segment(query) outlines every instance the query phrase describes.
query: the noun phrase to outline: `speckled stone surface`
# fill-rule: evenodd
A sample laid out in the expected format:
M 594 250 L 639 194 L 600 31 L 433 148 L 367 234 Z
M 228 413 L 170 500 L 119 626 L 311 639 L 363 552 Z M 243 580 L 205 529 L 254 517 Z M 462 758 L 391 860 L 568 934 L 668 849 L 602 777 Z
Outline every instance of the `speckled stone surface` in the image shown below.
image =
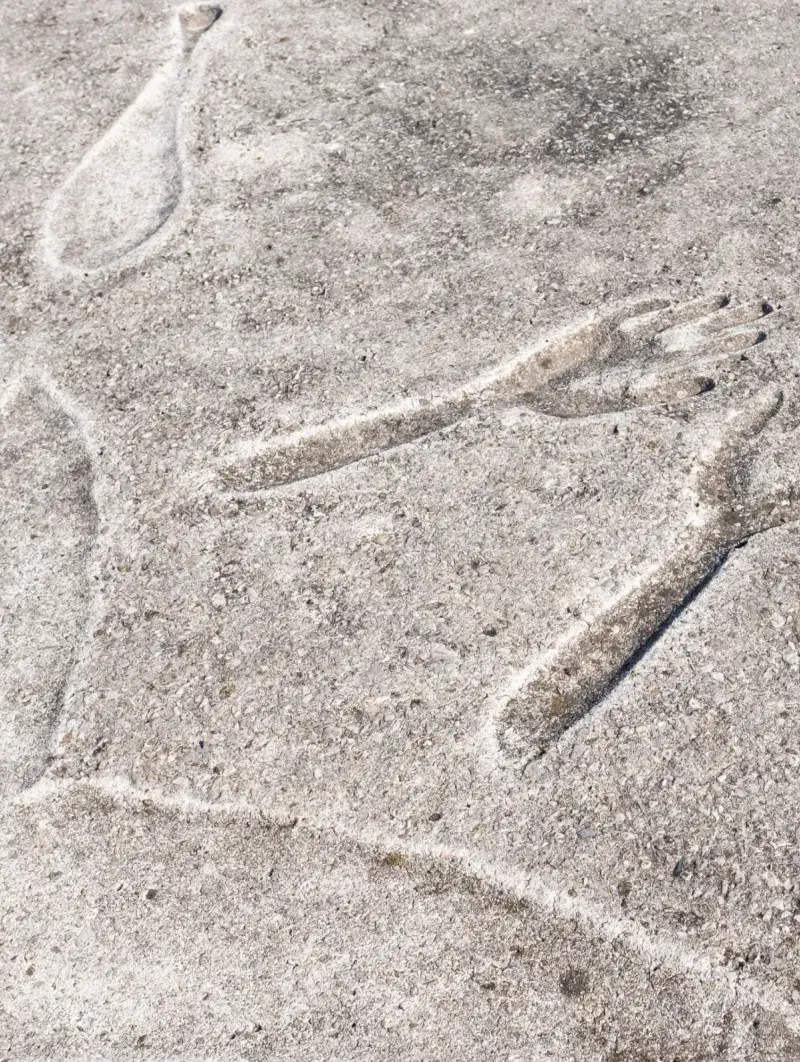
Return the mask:
M 787 3 L 481 3 L 384 0 L 231 0 L 217 5 L 23 0 L 3 14 L 0 287 L 0 1060 L 164 1061 L 361 1059 L 652 1062 L 800 1059 L 798 784 L 800 777 L 800 413 L 796 327 L 800 24 Z

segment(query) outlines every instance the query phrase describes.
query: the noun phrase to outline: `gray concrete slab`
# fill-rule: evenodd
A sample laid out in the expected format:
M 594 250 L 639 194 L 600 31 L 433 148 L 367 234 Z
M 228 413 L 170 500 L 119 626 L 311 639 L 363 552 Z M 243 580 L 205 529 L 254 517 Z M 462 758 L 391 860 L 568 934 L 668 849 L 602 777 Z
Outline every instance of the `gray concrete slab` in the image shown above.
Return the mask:
M 0 1058 L 224 1058 L 785 1059 L 799 1056 L 797 804 L 799 415 L 795 326 L 799 32 L 785 4 L 459 3 L 236 1 L 220 5 L 23 3 L 4 14 L 0 347 L 0 823 Z

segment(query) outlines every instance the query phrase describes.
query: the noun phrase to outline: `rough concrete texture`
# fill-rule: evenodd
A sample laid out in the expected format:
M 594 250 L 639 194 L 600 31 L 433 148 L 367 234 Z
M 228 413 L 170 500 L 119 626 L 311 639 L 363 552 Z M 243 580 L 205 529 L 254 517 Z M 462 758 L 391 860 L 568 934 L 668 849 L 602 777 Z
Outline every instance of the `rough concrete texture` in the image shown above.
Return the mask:
M 174 9 L 157 0 L 26 0 L 3 11 L 0 281 L 0 1060 L 473 1059 L 634 1062 L 800 1059 L 800 737 L 800 360 L 796 344 L 800 22 L 786 1 L 477 4 L 466 0 L 239 0 Z

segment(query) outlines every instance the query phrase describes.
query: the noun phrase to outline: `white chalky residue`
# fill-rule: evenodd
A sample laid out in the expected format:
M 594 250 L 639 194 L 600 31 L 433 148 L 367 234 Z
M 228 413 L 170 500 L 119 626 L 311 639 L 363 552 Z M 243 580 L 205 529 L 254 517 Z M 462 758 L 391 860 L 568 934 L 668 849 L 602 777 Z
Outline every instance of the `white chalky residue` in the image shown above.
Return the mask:
M 49 204 L 44 223 L 44 253 L 47 263 L 56 270 L 62 267 L 86 271 L 105 268 L 142 245 L 156 233 L 174 213 L 184 190 L 185 179 L 180 140 L 180 113 L 195 45 L 220 14 L 220 8 L 207 4 L 183 6 L 177 14 L 175 54 L 153 76 L 136 99 L 74 169 Z

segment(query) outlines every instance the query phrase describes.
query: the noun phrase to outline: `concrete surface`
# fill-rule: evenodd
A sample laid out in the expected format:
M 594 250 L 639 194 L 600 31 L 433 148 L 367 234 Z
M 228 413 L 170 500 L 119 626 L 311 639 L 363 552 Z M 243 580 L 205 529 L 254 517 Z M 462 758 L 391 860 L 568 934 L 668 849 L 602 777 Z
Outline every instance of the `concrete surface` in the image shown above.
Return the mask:
M 476 3 L 387 0 L 233 0 L 218 6 L 25 0 L 4 12 L 0 346 L 0 1060 L 483 1059 L 626 1062 L 800 1059 L 800 857 L 798 851 L 800 664 L 800 361 L 795 346 L 798 186 L 797 9 L 784 3 Z

